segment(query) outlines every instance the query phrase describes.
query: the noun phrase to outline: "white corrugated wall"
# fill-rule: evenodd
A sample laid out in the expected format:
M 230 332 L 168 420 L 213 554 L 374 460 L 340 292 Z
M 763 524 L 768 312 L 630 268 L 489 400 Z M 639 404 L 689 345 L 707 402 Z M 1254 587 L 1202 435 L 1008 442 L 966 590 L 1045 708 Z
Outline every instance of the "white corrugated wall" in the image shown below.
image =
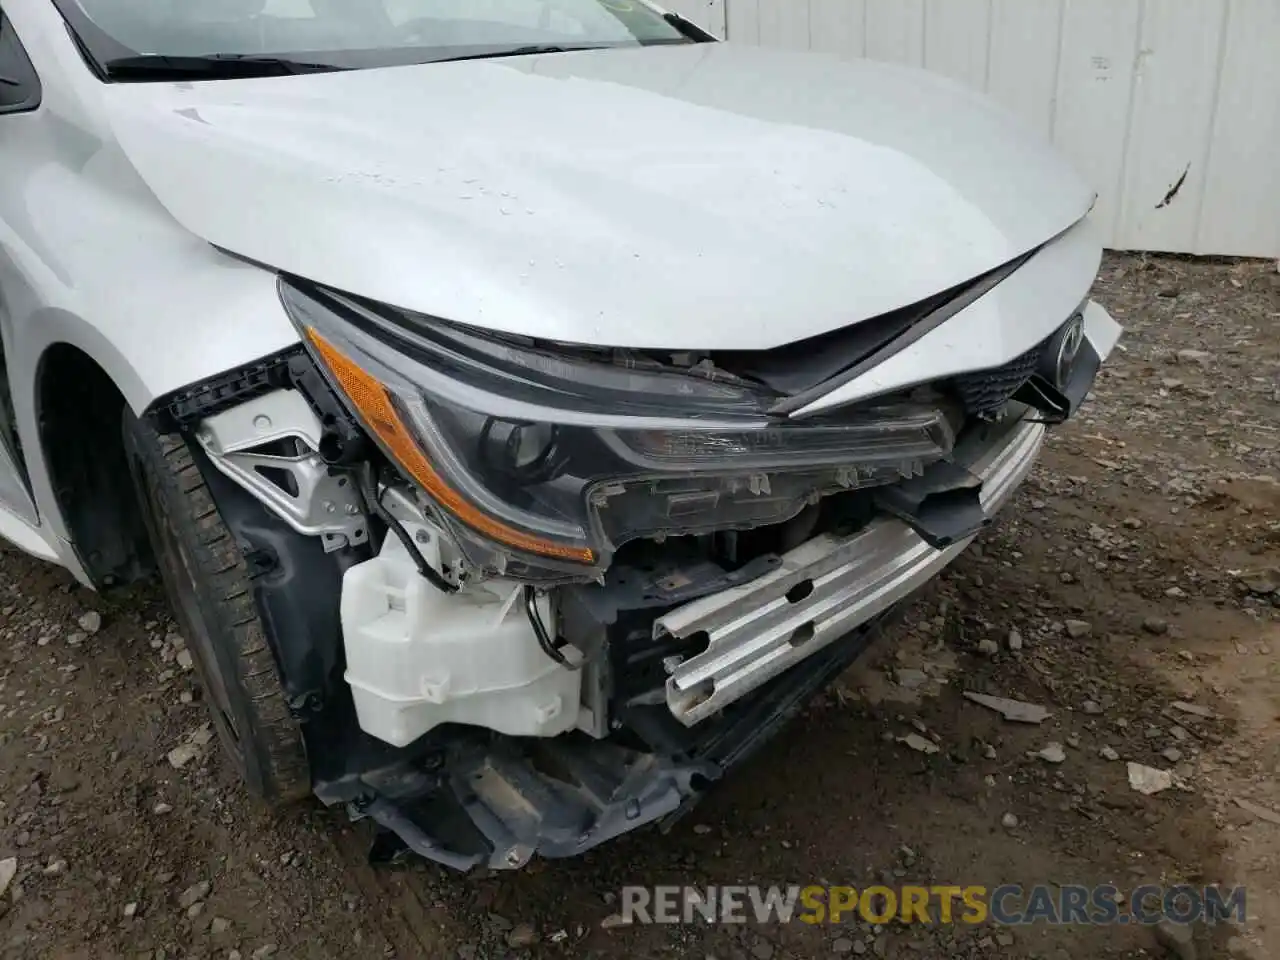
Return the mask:
M 1097 214 L 1114 248 L 1261 256 L 1280 256 L 1280 0 L 667 0 L 666 5 L 733 41 L 903 62 L 934 70 L 989 92 L 1062 148 L 1100 193 Z

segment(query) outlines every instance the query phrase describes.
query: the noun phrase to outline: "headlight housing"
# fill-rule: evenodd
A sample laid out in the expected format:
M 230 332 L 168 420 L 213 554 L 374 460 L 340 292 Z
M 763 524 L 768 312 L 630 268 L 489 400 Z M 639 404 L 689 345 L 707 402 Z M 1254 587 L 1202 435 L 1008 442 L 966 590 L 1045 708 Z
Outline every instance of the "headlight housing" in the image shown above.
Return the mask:
M 683 370 L 641 362 L 621 364 L 571 351 L 504 339 L 285 278 L 280 280 L 281 299 L 318 365 L 387 456 L 430 498 L 471 562 L 482 568 L 508 569 L 513 562 L 532 577 L 593 576 L 605 568 L 615 547 L 632 538 L 749 527 L 786 520 L 824 492 L 896 481 L 946 454 L 955 438 L 944 411 L 931 404 L 887 404 L 846 414 L 840 419 L 776 422 L 765 412 L 777 395 L 709 367 Z

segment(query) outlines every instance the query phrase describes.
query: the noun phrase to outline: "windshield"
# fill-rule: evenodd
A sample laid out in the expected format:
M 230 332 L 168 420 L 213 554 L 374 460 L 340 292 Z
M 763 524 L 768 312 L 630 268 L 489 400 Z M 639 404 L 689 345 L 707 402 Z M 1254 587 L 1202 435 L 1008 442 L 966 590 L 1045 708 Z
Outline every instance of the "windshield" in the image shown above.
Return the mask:
M 684 42 L 688 39 L 673 22 L 639 0 L 54 0 L 88 52 L 101 66 L 121 57 L 153 56 L 176 57 L 276 57 L 338 68 L 359 68 L 560 49 L 633 46 Z

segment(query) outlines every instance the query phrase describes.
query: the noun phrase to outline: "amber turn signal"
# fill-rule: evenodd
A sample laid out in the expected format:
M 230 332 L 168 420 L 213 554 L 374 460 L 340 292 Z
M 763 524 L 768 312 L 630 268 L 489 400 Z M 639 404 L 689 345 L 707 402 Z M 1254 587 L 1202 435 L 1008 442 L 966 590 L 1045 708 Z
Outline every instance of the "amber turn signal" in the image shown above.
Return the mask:
M 533 536 L 511 527 L 483 513 L 449 485 L 434 468 L 398 412 L 386 387 L 314 329 L 307 328 L 306 333 L 315 351 L 362 420 L 406 472 L 438 503 L 469 527 L 498 542 L 528 553 L 587 564 L 595 563 L 595 553 L 590 548 L 566 545 Z

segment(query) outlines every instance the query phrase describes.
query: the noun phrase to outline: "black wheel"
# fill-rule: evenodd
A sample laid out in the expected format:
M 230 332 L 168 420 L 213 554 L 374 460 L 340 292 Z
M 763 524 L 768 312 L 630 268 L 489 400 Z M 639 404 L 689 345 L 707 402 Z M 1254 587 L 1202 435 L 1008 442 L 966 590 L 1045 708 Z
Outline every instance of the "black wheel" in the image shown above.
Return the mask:
M 219 739 L 251 792 L 272 803 L 284 803 L 311 795 L 311 781 L 302 735 L 289 710 L 276 664 L 256 608 L 245 562 L 182 436 L 160 433 L 125 408 L 123 438 L 149 537 L 173 608 L 199 676 Z

